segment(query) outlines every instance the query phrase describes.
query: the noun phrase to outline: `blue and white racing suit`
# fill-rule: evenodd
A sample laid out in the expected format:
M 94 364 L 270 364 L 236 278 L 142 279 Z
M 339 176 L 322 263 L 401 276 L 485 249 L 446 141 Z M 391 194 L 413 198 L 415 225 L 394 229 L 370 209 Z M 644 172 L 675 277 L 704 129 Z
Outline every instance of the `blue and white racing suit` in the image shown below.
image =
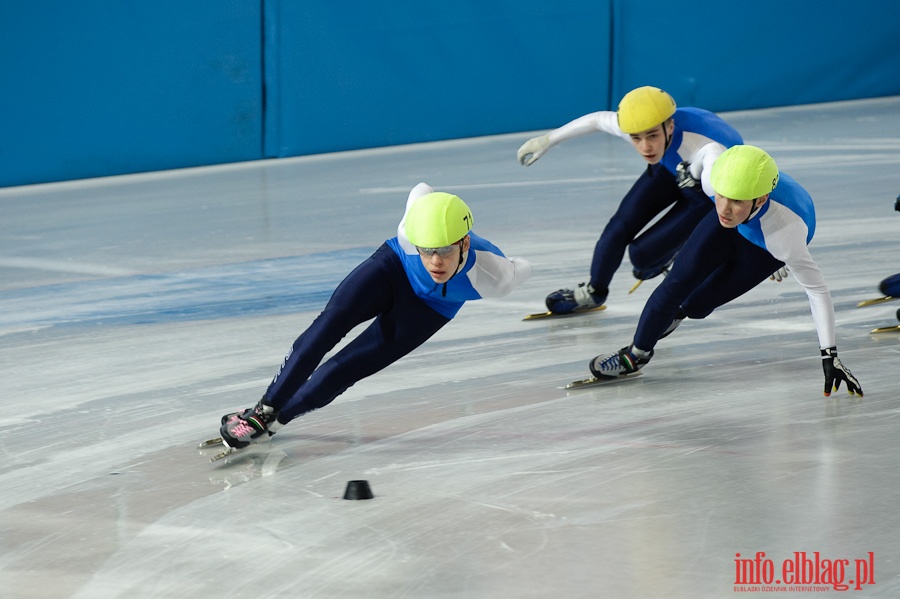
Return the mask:
M 746 223 L 733 228 L 722 227 L 715 211 L 702 220 L 685 244 L 675 261 L 670 272 L 650 296 L 643 310 L 634 339 L 634 347 L 650 351 L 671 323 L 680 306 L 688 318 L 704 318 L 716 308 L 746 293 L 786 264 L 793 276 L 804 288 L 808 297 L 821 349 L 835 346 L 835 320 L 833 302 L 822 273 L 810 254 L 808 246 L 815 232 L 816 220 L 813 202 L 806 190 L 785 173 L 781 173 L 778 184 L 760 210 Z
M 506 295 L 531 274 L 531 264 L 520 258 L 506 258 L 497 246 L 470 232 L 470 246 L 461 269 L 445 284 L 434 283 L 424 266 L 416 248 L 409 242 L 401 219 L 397 237 L 387 240 L 374 254 L 359 265 L 340 283 L 322 312 L 296 340 L 266 392 L 263 401 L 277 409 L 279 422 L 285 424 L 295 417 L 327 405 L 356 382 L 381 370 L 422 344 L 455 316 L 465 301 Z M 322 364 L 325 355 L 357 325 L 373 319 L 372 323 L 358 336 Z M 407 211 L 415 199 L 433 190 L 422 182 L 409 193 Z
M 590 285 L 599 292 L 606 292 L 627 248 L 636 278 L 651 278 L 661 273 L 703 217 L 711 211 L 708 199 L 700 190 L 680 189 L 676 182 L 676 167 L 682 160 L 696 165 L 695 169 L 710 167 L 717 157 L 729 147 L 744 143 L 739 133 L 714 113 L 699 108 L 686 107 L 677 109 L 674 115 L 674 128 L 669 145 L 659 163 L 648 166 L 621 201 L 617 210 L 607 224 L 595 246 L 591 266 Z M 604 132 L 631 141 L 631 136 L 619 129 L 616 112 L 600 111 L 582 116 L 548 133 L 549 146 L 553 146 L 568 139 L 595 132 Z M 643 229 L 670 206 L 669 211 L 642 234 Z

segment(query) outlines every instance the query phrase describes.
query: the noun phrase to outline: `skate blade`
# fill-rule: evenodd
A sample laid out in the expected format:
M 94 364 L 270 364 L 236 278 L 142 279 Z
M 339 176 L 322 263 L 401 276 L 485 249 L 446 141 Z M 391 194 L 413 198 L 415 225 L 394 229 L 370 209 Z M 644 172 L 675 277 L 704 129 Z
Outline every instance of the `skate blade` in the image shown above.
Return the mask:
M 634 293 L 641 285 L 646 279 L 638 279 L 629 290 L 628 293 L 630 295 Z M 674 260 L 668 264 L 670 266 L 662 270 L 660 274 L 664 276 L 667 275 Z M 655 275 L 649 278 L 654 278 L 660 275 Z
M 230 446 L 220 437 L 216 437 L 202 442 L 198 445 L 198 449 L 202 455 L 206 454 L 206 450 L 218 448 L 220 449 L 224 447 L 224 449 L 213 455 L 209 460 L 211 462 L 216 462 L 221 460 L 238 451 L 238 449 Z
M 204 441 L 198 445 L 198 449 L 208 449 L 208 448 L 220 445 L 223 443 L 223 439 L 221 437 L 217 437 Z
M 644 373 L 640 371 L 633 373 L 624 375 L 614 378 L 604 378 L 592 377 L 585 379 L 574 381 L 566 385 L 563 389 L 568 390 L 579 389 L 583 388 L 603 385 L 620 381 L 638 376 Z
M 900 332 L 900 325 L 894 325 L 896 326 L 881 327 L 873 329 L 869 334 L 890 333 L 895 333 Z
M 212 456 L 209 461 L 212 463 L 217 462 L 235 453 L 238 449 L 232 447 L 227 445 L 223 440 L 221 443 L 225 448 L 224 450 Z
M 564 314 L 557 314 L 550 311 L 530 314 L 526 315 L 523 319 L 524 321 L 548 318 L 562 318 L 576 316 L 589 313 L 601 311 L 606 309 L 605 304 L 596 307 L 579 310 Z
M 885 297 L 876 298 L 862 301 L 857 304 L 857 308 L 860 308 L 883 303 L 899 299 L 891 296 L 883 296 Z

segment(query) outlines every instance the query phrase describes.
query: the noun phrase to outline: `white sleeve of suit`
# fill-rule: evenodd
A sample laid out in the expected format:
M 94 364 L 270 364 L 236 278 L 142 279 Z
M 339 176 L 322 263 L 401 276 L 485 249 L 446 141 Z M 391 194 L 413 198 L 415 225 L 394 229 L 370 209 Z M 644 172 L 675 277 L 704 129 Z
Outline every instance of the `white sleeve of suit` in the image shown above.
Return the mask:
M 621 131 L 618 126 L 616 113 L 611 111 L 600 111 L 581 116 L 558 128 L 551 131 L 548 135 L 549 145 L 553 146 L 564 141 L 592 133 L 603 132 L 630 140 L 630 136 Z
M 417 250 L 411 243 L 405 233 L 405 218 L 414 201 L 418 198 L 433 192 L 433 188 L 424 182 L 420 182 L 410 191 L 406 205 L 403 217 L 398 225 L 397 233 L 398 241 L 406 254 L 418 254 Z
M 710 182 L 710 175 L 713 164 L 718 157 L 726 150 L 725 146 L 717 142 L 710 142 L 702 146 L 690 156 L 685 158 L 690 164 L 690 173 L 693 178 L 700 181 L 705 194 L 711 197 L 714 197 L 714 191 Z
M 786 264 L 794 277 L 803 287 L 808 297 L 821 348 L 835 347 L 835 317 L 832 297 L 819 267 L 812 257 L 806 244 L 807 226 L 797 214 L 780 204 L 772 203 L 760 221 L 765 237 L 766 248 L 773 256 Z
M 519 257 L 512 257 L 508 258 L 486 250 L 475 250 L 475 264 L 466 274 L 473 288 L 484 298 L 505 296 L 530 276 L 532 271 L 532 265 L 526 260 Z

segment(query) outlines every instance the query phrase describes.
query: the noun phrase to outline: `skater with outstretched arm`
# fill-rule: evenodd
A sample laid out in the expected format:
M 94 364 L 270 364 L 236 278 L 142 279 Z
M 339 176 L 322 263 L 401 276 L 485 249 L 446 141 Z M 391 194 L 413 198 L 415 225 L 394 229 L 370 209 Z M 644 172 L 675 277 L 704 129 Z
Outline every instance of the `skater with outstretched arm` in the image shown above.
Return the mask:
M 844 382 L 849 393 L 863 395 L 860 383 L 838 357 L 835 339 L 835 317 L 831 296 L 821 272 L 807 249 L 815 231 L 815 211 L 810 195 L 786 173 L 780 173 L 774 160 L 762 149 L 748 145 L 738 145 L 723 152 L 702 180 L 715 200 L 715 210 L 698 225 L 678 255 L 669 274 L 650 296 L 642 312 L 632 344 L 615 353 L 597 356 L 588 365 L 597 378 L 615 378 L 635 373 L 646 365 L 653 356 L 656 343 L 669 334 L 686 318 L 705 318 L 716 308 L 740 296 L 786 265 L 807 293 L 817 333 L 825 378 L 824 393 L 827 397 Z
M 521 165 L 530 166 L 554 146 L 564 141 L 591 133 L 604 132 L 628 140 L 648 166 L 621 201 L 617 210 L 608 222 L 595 246 L 588 281 L 550 293 L 545 300 L 548 310 L 556 315 L 588 310 L 602 305 L 608 296 L 610 283 L 628 248 L 634 276 L 640 280 L 650 279 L 666 271 L 676 253 L 699 221 L 711 211 L 711 204 L 700 188 L 680 188 L 676 181 L 679 163 L 689 162 L 696 176 L 728 147 L 742 143 L 741 135 L 720 117 L 703 109 L 688 107 L 677 108 L 673 98 L 662 89 L 648 86 L 632 90 L 623 97 L 616 112 L 602 111 L 584 115 L 546 134 L 530 139 L 519 148 L 516 156 Z M 671 207 L 669 211 L 642 234 L 644 227 Z
M 296 341 L 260 401 L 253 407 L 223 417 L 220 431 L 223 442 L 230 449 L 242 448 L 261 437 L 271 435 L 283 425 L 304 414 L 327 405 L 352 385 L 390 365 L 422 344 L 452 319 L 466 301 L 505 295 L 531 275 L 530 263 L 520 258 L 508 258 L 493 244 L 472 232 L 473 218 L 469 207 L 457 196 L 435 190 L 421 182 L 409 193 L 405 214 L 398 227 L 397 235 L 383 244 L 340 283 L 322 312 Z M 323 357 L 356 326 L 370 320 L 374 320 L 362 333 L 322 364 Z

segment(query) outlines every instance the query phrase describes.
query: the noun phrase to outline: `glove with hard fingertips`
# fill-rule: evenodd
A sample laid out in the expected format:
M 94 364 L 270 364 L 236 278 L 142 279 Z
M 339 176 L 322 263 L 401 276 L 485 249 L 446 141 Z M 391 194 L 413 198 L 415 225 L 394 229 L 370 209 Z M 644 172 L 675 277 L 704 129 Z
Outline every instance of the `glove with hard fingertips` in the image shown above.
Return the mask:
M 823 368 L 825 379 L 824 396 L 830 396 L 832 390 L 838 391 L 842 382 L 846 382 L 846 386 L 848 393 L 863 397 L 863 392 L 859 381 L 841 361 L 838 357 L 836 347 L 820 349 L 823 362 Z
M 528 140 L 517 150 L 517 158 L 520 164 L 524 166 L 529 166 L 541 157 L 550 147 L 549 139 L 549 135 L 545 134 Z

